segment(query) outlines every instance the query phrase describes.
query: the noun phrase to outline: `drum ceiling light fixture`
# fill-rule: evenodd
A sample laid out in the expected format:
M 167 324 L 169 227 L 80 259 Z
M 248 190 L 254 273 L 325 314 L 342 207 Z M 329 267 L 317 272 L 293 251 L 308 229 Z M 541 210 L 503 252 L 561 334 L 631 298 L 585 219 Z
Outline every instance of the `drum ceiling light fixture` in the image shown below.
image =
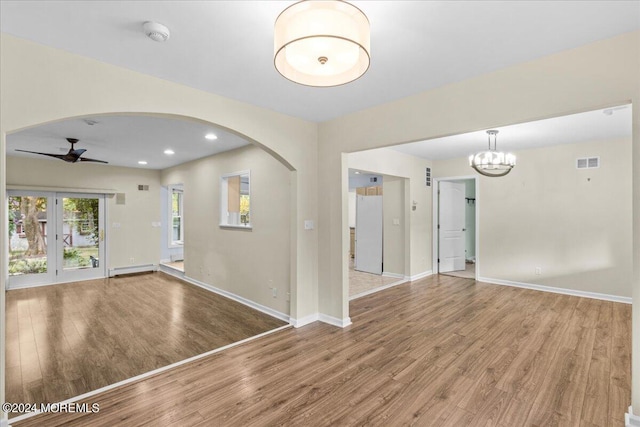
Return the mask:
M 505 153 L 497 151 L 497 138 L 498 130 L 487 130 L 489 142 L 488 150 L 470 155 L 469 160 L 470 166 L 475 170 L 482 175 L 490 177 L 498 177 L 507 175 L 513 168 L 516 164 L 516 157 L 510 153 L 505 154 Z M 493 136 L 493 150 L 491 146 L 491 139 Z
M 339 0 L 304 0 L 290 6 L 281 13 L 275 21 L 274 40 L 274 65 L 278 72 L 291 81 L 304 85 L 318 87 L 326 87 L 342 85 L 358 79 L 368 70 L 370 63 L 370 25 L 367 17 L 361 10 L 349 3 Z

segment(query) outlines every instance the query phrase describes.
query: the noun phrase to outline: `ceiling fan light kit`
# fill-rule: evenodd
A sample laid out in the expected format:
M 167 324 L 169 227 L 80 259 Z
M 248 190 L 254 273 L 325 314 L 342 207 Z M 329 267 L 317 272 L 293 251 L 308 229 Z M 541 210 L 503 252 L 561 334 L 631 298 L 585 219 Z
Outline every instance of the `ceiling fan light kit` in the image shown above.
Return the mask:
M 489 146 L 487 151 L 483 151 L 469 156 L 469 163 L 472 168 L 482 175 L 490 177 L 499 177 L 507 175 L 516 165 L 516 156 L 510 153 L 505 153 L 497 151 L 497 138 L 498 130 L 489 130 L 487 131 L 489 142 Z M 493 149 L 491 146 L 491 139 L 493 136 Z
M 361 10 L 349 3 L 339 0 L 303 0 L 288 7 L 276 19 L 274 33 L 274 66 L 280 74 L 291 81 L 304 85 L 318 87 L 328 87 L 342 85 L 358 79 L 368 70 L 370 63 L 370 25 L 367 17 Z

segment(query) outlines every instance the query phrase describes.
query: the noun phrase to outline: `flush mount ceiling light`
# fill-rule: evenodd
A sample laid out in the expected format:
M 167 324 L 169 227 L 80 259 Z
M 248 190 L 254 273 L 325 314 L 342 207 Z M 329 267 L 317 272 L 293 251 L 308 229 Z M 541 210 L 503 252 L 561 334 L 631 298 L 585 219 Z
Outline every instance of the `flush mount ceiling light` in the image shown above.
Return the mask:
M 291 81 L 304 85 L 319 87 L 329 87 L 348 83 L 360 77 L 368 70 L 370 63 L 370 26 L 367 17 L 361 10 L 347 2 L 339 0 L 305 0 L 294 4 L 283 11 L 276 20 L 274 34 L 274 64 L 278 72 Z
M 510 153 L 499 152 L 496 147 L 498 130 L 488 130 L 489 150 L 470 155 L 469 160 L 470 166 L 482 175 L 490 177 L 498 177 L 507 175 L 513 168 L 516 164 L 516 157 Z M 493 150 L 491 147 L 491 139 L 493 136 Z
M 170 149 L 166 149 L 165 151 L 164 149 L 164 154 L 167 155 L 172 155 L 176 153 L 174 151 Z
M 143 23 L 143 28 L 145 33 L 148 37 L 154 41 L 159 42 L 163 42 L 167 40 L 170 36 L 170 32 L 168 28 L 164 25 L 156 22 L 148 21 Z
M 149 163 L 146 161 L 142 160 L 137 162 L 139 163 L 138 164 L 142 165 L 146 165 Z
M 216 135 L 212 133 L 209 133 L 205 135 L 205 138 L 208 140 L 216 140 L 217 138 L 217 136 Z

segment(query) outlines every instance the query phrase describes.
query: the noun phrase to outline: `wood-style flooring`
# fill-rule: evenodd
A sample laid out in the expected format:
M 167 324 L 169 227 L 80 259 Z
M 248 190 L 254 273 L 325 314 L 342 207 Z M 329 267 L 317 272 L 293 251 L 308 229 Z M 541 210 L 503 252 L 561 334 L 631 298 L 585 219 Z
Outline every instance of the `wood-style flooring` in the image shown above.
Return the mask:
M 22 403 L 55 403 L 153 370 L 267 331 L 285 325 L 282 321 L 215 294 L 160 273 L 155 273 L 7 291 L 6 296 L 6 397 L 8 402 Z
M 429 426 L 621 426 L 630 400 L 631 305 L 487 284 L 446 276 L 434 276 L 351 301 L 352 326 L 342 329 L 318 322 L 299 329 L 286 329 L 86 400 L 101 405 L 97 414 L 45 414 L 19 423 L 15 426 L 177 426 L 341 426 L 362 425 L 387 426 L 406 425 Z

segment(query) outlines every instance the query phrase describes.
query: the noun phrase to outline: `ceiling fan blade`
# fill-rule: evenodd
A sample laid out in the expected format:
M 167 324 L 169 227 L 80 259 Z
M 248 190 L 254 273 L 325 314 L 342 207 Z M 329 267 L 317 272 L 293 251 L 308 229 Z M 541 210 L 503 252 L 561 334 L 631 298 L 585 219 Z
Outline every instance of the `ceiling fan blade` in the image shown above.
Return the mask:
M 88 151 L 85 149 L 72 149 L 74 150 L 70 150 L 68 154 L 70 154 L 79 157 L 85 152 Z
M 84 157 L 80 157 L 79 160 L 85 162 L 96 162 L 105 164 L 109 164 L 107 163 L 109 162 L 105 161 L 94 159 Z
M 69 161 L 65 159 L 66 154 L 57 154 L 38 152 L 25 150 L 17 149 L 14 151 L 17 151 L 35 154 L 47 156 L 56 158 L 61 159 L 67 161 Z

